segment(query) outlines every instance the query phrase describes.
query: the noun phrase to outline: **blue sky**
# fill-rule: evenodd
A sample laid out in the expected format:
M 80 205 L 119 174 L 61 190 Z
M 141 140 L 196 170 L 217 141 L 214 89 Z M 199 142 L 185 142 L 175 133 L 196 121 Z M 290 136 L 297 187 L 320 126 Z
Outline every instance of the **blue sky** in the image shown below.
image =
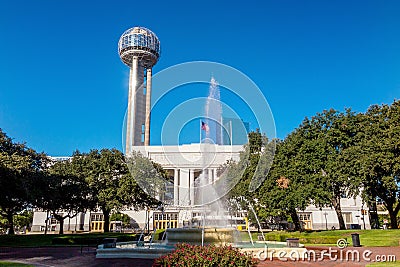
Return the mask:
M 323 1 L 319 0 L 231 1 L 57 1 L 0 1 L 0 127 L 18 142 L 25 142 L 34 149 L 56 156 L 69 155 L 76 149 L 87 151 L 92 148 L 122 148 L 122 125 L 127 103 L 128 80 L 129 70 L 120 60 L 117 52 L 118 39 L 125 30 L 134 26 L 144 26 L 156 33 L 161 42 L 162 56 L 153 70 L 153 74 L 175 64 L 197 60 L 214 61 L 229 65 L 241 71 L 251 78 L 263 92 L 273 112 L 278 137 L 283 138 L 301 123 L 305 117 L 330 108 L 342 110 L 347 106 L 357 111 L 364 111 L 372 104 L 389 103 L 400 96 L 400 1 Z M 183 100 L 176 97 L 177 104 Z M 161 123 L 153 120 L 151 125 Z M 204 98 L 208 92 L 204 87 Z M 184 92 L 182 98 L 189 97 Z

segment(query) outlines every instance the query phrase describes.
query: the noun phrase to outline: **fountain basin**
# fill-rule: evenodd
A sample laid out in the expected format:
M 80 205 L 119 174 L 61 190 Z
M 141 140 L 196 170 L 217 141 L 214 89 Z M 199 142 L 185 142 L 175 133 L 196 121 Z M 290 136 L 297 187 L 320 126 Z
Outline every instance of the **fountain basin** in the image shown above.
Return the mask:
M 202 245 L 202 235 L 203 229 L 199 228 L 171 228 L 166 230 L 166 245 L 174 245 L 178 243 L 186 243 L 198 245 Z M 217 228 L 209 227 L 204 229 L 204 244 L 210 244 L 221 245 L 230 244 L 234 243 L 234 237 L 237 232 L 237 230 L 233 228 Z
M 96 258 L 128 258 L 153 259 L 158 258 L 171 252 L 176 249 L 174 248 L 176 247 L 160 243 L 146 244 L 143 246 L 137 246 L 137 242 L 133 241 L 134 242 L 118 242 L 115 248 L 106 248 L 102 245 L 99 245 L 96 251 Z

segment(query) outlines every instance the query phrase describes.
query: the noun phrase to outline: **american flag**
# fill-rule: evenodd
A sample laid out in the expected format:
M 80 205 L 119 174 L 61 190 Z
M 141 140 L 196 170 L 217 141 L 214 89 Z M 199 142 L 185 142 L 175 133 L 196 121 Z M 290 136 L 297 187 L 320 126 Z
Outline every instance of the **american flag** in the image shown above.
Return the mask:
M 201 124 L 201 129 L 207 132 L 209 131 L 209 127 L 208 124 L 202 121 Z

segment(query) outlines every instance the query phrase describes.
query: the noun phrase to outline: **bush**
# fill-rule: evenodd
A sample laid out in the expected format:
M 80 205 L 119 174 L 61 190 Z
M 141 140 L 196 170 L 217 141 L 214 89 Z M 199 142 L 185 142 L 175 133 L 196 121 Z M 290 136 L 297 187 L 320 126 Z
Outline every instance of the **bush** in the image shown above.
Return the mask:
M 225 246 L 217 247 L 212 245 L 208 246 L 204 246 L 184 244 L 178 244 L 176 250 L 169 254 L 156 259 L 152 267 L 170 267 L 174 266 L 189 267 L 210 267 L 223 266 L 252 267 L 257 265 L 257 261 L 250 255 L 243 253 L 238 249 L 231 246 Z

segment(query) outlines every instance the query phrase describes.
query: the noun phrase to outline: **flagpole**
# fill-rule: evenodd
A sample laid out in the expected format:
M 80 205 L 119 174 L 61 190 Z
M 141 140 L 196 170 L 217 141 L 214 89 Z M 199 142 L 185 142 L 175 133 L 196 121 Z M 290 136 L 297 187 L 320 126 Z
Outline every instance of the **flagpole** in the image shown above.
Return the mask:
M 232 124 L 232 120 L 230 120 L 229 124 L 230 122 L 230 142 L 231 144 L 229 145 L 233 145 L 233 138 L 232 133 L 233 135 Z
M 202 123 L 200 118 L 199 123 L 200 121 L 199 134 L 199 144 L 201 144 L 201 133 L 202 129 L 201 125 Z

